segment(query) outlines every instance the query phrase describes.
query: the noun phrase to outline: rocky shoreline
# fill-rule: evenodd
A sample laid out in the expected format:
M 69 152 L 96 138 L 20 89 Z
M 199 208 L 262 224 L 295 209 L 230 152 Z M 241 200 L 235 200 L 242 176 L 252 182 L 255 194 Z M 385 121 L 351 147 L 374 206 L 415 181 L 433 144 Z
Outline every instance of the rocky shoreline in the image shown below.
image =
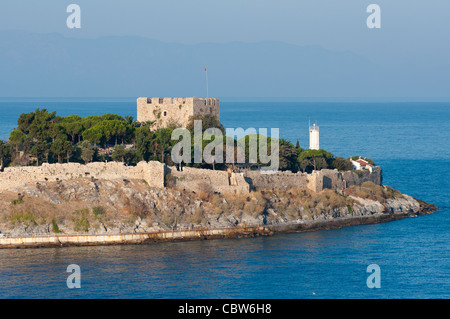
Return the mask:
M 153 233 L 143 233 L 112 235 L 63 235 L 3 238 L 0 238 L 0 248 L 27 248 L 50 247 L 58 247 L 104 245 L 137 244 L 142 244 L 156 242 L 224 239 L 248 237 L 270 236 L 280 233 L 285 233 L 326 230 L 358 225 L 363 225 L 383 223 L 402 219 L 408 217 L 415 217 L 419 215 L 428 214 L 432 212 L 419 212 L 418 214 L 411 212 L 387 214 L 377 214 L 369 216 L 353 217 L 346 217 L 322 221 L 316 221 L 302 222 L 291 224 L 284 224 L 261 226 L 238 227 L 222 229 L 177 230 Z
M 190 192 L 172 188 L 159 189 L 150 187 L 142 180 L 106 180 L 78 179 L 63 183 L 53 182 L 26 185 L 0 194 L 0 230 L 7 238 L 0 238 L 0 247 L 56 247 L 74 245 L 123 244 L 162 241 L 268 236 L 278 233 L 308 231 L 339 228 L 347 226 L 380 223 L 431 213 L 437 210 L 435 206 L 401 193 L 386 186 L 379 186 L 369 182 L 360 186 L 351 186 L 343 196 L 327 189 L 318 194 L 306 189 L 294 189 L 286 191 L 259 191 L 246 194 L 220 194 L 205 192 Z M 64 241 L 64 237 L 73 239 Z

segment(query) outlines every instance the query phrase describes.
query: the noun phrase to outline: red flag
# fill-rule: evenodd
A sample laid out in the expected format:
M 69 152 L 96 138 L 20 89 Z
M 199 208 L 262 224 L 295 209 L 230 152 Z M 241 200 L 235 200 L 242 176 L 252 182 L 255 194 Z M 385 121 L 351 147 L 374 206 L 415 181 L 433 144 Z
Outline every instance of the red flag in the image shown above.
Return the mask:
M 207 68 L 205 63 L 205 71 L 207 71 Z

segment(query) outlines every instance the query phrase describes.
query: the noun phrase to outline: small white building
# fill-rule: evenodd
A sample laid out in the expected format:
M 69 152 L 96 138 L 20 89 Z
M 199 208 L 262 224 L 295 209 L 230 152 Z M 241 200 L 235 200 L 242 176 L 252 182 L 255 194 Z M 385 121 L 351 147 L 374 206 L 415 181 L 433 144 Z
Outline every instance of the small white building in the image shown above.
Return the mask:
M 320 149 L 319 144 L 319 126 L 318 126 L 315 124 L 312 125 L 314 126 L 309 125 L 309 138 L 310 136 L 309 143 L 309 149 L 318 150 Z
M 357 170 L 361 170 L 368 169 L 371 173 L 372 171 L 373 165 L 368 162 L 360 157 L 360 158 L 356 160 L 350 159 L 352 163 L 353 167 L 353 169 Z

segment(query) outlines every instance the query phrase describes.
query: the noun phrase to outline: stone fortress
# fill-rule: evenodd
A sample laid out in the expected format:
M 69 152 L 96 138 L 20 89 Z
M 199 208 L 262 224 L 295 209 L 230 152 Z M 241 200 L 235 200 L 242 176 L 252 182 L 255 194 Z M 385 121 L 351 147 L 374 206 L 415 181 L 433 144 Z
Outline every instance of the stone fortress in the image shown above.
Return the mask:
M 151 98 L 143 97 L 137 98 L 137 122 L 145 122 L 149 121 L 153 122 L 151 129 L 157 129 L 165 127 L 171 124 L 175 124 L 176 127 L 186 127 L 191 116 L 194 117 L 198 115 L 205 115 L 209 114 L 215 116 L 218 121 L 220 121 L 220 103 L 218 98 L 199 98 L 195 97 L 185 98 L 161 98 L 155 97 Z
M 143 180 L 151 187 L 162 188 L 170 186 L 189 191 L 202 191 L 222 193 L 248 193 L 253 190 L 287 190 L 293 188 L 307 188 L 318 193 L 324 189 L 331 189 L 342 194 L 344 189 L 352 185 L 360 185 L 367 180 L 379 185 L 383 184 L 381 167 L 374 166 L 371 170 L 349 171 L 341 172 L 337 170 L 323 169 L 319 171 L 314 171 L 310 174 L 300 172 L 280 171 L 267 174 L 258 170 L 246 170 L 239 172 L 229 170 L 223 171 L 185 167 L 180 171 L 175 167 L 171 167 L 157 161 L 139 162 L 136 166 L 130 166 L 117 162 L 97 162 L 84 165 L 79 163 L 51 164 L 45 163 L 41 166 L 13 167 L 7 167 L 0 174 L 0 191 L 15 189 L 26 184 L 35 183 L 57 182 L 62 183 L 66 180 L 79 178 L 100 179 L 136 179 Z M 139 122 L 153 121 L 154 127 L 164 127 L 172 123 L 176 123 L 180 126 L 185 127 L 190 116 L 195 116 L 201 114 L 213 114 L 219 119 L 220 113 L 219 100 L 215 98 L 201 99 L 195 98 L 137 98 L 137 118 Z M 314 137 L 314 148 L 318 148 L 318 127 Z
M 96 162 L 85 165 L 77 163 L 53 164 L 45 163 L 41 166 L 7 167 L 0 174 L 0 191 L 12 190 L 27 184 L 37 184 L 49 182 L 65 183 L 64 181 L 80 178 L 93 179 L 136 179 L 145 181 L 150 187 L 161 188 L 167 187 L 169 185 L 184 190 L 197 192 L 201 191 L 223 193 L 237 193 L 244 194 L 254 190 L 288 190 L 294 188 L 307 188 L 318 193 L 324 189 L 331 189 L 342 194 L 344 189 L 352 185 L 360 185 L 366 181 L 370 181 L 381 186 L 382 181 L 381 168 L 376 166 L 371 170 L 338 172 L 337 170 L 323 169 L 319 171 L 315 171 L 310 174 L 299 172 L 281 171 L 269 174 L 256 170 L 246 170 L 242 172 L 235 172 L 185 167 L 179 172 L 176 167 L 171 166 L 155 161 L 149 162 L 140 162 L 135 166 L 128 166 L 119 162 Z

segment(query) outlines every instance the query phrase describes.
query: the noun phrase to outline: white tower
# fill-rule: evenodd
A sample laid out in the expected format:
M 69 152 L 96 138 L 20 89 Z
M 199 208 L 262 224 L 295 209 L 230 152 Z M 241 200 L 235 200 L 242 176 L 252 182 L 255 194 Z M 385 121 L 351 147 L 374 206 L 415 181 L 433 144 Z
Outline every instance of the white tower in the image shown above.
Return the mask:
M 319 126 L 317 126 L 314 123 L 312 127 L 309 123 L 309 132 L 310 140 L 309 145 L 310 143 L 309 149 L 319 150 Z

